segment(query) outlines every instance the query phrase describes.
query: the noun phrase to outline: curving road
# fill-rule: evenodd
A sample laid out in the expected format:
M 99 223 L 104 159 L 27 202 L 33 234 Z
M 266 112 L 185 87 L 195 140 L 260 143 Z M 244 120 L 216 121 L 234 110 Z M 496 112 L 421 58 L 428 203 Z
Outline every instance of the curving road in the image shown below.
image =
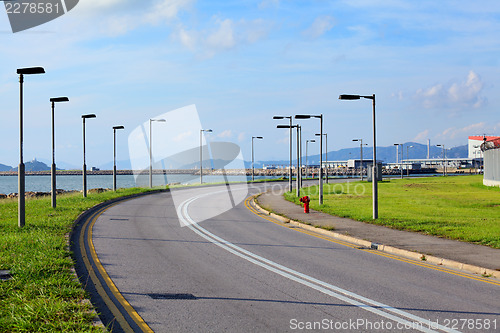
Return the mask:
M 82 278 L 95 296 L 92 301 L 97 304 L 104 323 L 118 331 L 191 332 L 264 332 L 309 331 L 384 332 L 390 331 L 457 332 L 500 332 L 500 283 L 493 281 L 487 282 L 421 263 L 386 255 L 283 225 L 257 213 L 248 199 L 232 207 L 236 203 L 247 196 L 247 184 L 191 188 L 143 196 L 99 209 L 85 222 L 79 240 L 81 254 L 90 273 Z M 275 191 L 288 184 L 250 185 L 249 195 L 261 192 L 271 185 Z

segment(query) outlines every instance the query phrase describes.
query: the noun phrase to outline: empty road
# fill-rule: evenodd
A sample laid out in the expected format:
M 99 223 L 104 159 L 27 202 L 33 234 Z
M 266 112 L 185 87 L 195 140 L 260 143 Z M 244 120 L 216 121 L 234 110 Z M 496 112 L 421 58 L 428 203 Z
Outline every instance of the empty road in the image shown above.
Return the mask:
M 500 284 L 497 280 L 484 281 L 447 272 L 437 266 L 429 268 L 421 263 L 385 255 L 381 252 L 365 249 L 283 225 L 257 213 L 247 198 L 268 188 L 278 189 L 289 186 L 285 183 L 219 186 L 188 188 L 148 195 L 124 201 L 98 211 L 85 222 L 80 239 L 82 255 L 92 269 L 87 281 L 90 289 L 102 295 L 96 298 L 105 324 L 112 325 L 116 331 L 195 332 L 281 332 L 289 331 L 390 332 L 410 331 L 419 332 L 500 332 Z

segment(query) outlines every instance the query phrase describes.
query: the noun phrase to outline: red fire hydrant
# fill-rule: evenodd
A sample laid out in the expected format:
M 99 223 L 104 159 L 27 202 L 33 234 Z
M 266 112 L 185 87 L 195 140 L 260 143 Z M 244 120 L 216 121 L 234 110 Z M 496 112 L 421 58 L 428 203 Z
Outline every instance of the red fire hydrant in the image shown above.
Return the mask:
M 307 196 L 303 196 L 305 197 L 300 198 L 300 203 L 301 201 L 304 205 L 304 213 L 309 213 L 309 206 L 310 198 Z

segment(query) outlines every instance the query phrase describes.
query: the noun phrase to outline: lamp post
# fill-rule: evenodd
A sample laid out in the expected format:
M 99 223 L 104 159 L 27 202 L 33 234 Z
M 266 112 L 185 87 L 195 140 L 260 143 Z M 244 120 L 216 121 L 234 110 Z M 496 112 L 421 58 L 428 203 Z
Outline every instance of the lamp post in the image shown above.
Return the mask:
M 321 114 L 319 115 L 297 115 L 296 114 L 295 119 L 302 119 L 319 118 L 320 120 L 320 165 L 321 167 L 323 161 L 322 157 L 323 139 L 323 115 Z M 319 204 L 322 205 L 323 203 L 323 190 L 322 169 L 320 166 L 319 173 Z
M 402 165 L 403 161 L 403 144 L 399 143 L 395 143 L 394 146 L 396 146 L 397 150 L 397 162 L 399 165 L 401 175 L 401 179 L 403 179 L 403 169 Z M 399 163 L 399 146 L 401 146 L 402 147 L 401 152 L 401 163 Z
M 116 177 L 117 179 L 116 170 L 116 130 L 123 129 L 124 129 L 124 126 L 113 126 L 113 191 L 116 191 L 117 187 L 117 182 Z
M 200 184 L 204 183 L 203 182 L 202 178 L 203 174 L 203 168 L 202 163 L 203 159 L 202 150 L 202 134 L 203 132 L 207 132 L 208 133 L 213 132 L 212 129 L 201 129 L 200 132 Z
M 24 75 L 39 74 L 46 73 L 42 67 L 31 67 L 29 68 L 21 68 L 17 69 L 17 74 L 19 74 L 20 92 L 20 107 L 19 118 L 20 124 L 19 135 L 20 143 L 19 147 L 20 153 L 20 160 L 18 168 L 18 227 L 24 227 L 25 223 L 25 166 L 23 160 L 23 89 Z
M 376 178 L 378 168 L 377 164 L 376 155 L 376 129 L 375 98 L 375 94 L 371 95 L 364 96 L 360 95 L 350 95 L 344 94 L 339 96 L 339 100 L 357 100 L 361 98 L 368 99 L 372 99 L 372 114 L 373 136 L 373 157 L 372 180 L 372 192 L 373 199 L 372 197 L 373 205 L 373 219 L 378 219 L 378 191 L 377 176 Z
M 407 170 L 407 175 L 409 178 L 409 164 L 408 166 L 409 160 L 409 148 L 413 148 L 415 146 L 407 146 L 407 166 L 406 164 Z
M 87 172 L 86 165 L 86 152 L 85 127 L 86 119 L 92 118 L 96 118 L 96 114 L 89 114 L 85 115 L 82 115 L 83 127 L 83 173 L 82 171 L 83 177 L 83 197 L 87 197 L 87 182 L 86 175 L 87 177 L 86 170 Z
M 290 123 L 289 132 L 289 190 L 291 193 L 292 189 L 292 176 L 293 178 L 292 171 L 292 116 L 273 116 L 273 119 L 289 119 Z
M 300 172 L 301 174 L 300 168 L 301 170 L 300 163 L 301 165 L 300 156 L 301 152 L 300 151 L 300 134 L 301 128 L 298 124 L 296 125 L 277 125 L 277 128 L 287 128 L 291 129 L 292 128 L 296 128 L 297 130 L 297 166 L 296 193 L 297 197 L 300 197 L 300 186 L 301 188 L 300 179 Z
M 166 120 L 164 119 L 149 119 L 149 140 L 150 138 L 149 153 L 150 160 L 149 169 L 149 185 L 151 189 L 153 186 L 153 175 L 152 168 L 153 164 L 152 145 L 152 136 L 153 138 L 152 129 L 152 122 L 166 122 Z
M 51 202 L 52 208 L 56 208 L 56 175 L 55 152 L 55 121 L 54 117 L 55 103 L 60 102 L 67 102 L 69 101 L 68 97 L 58 97 L 56 98 L 50 98 L 52 115 L 51 119 L 52 121 L 52 154 L 51 177 Z
M 443 176 L 446 176 L 446 154 L 445 145 L 443 145 L 439 144 L 435 146 L 440 147 L 442 147 L 443 153 Z
M 356 142 L 359 141 L 360 143 L 360 165 L 361 181 L 363 181 L 363 147 L 363 139 L 361 138 L 359 139 L 353 139 L 352 141 Z M 366 143 L 365 145 L 367 145 Z
M 306 140 L 306 157 L 305 155 L 306 159 L 305 167 L 306 179 L 308 176 L 308 144 L 309 142 L 313 143 L 317 141 L 313 140 Z
M 327 133 L 323 133 L 323 134 L 325 137 L 325 162 L 326 166 L 325 167 L 326 178 L 325 180 L 327 184 L 328 182 L 328 154 L 327 141 L 328 143 L 327 137 Z M 320 133 L 316 133 L 315 136 L 321 136 L 321 134 Z M 322 165 L 319 167 L 322 168 Z
M 252 135 L 252 182 L 254 179 L 254 139 L 262 139 L 264 138 L 260 136 L 254 137 Z

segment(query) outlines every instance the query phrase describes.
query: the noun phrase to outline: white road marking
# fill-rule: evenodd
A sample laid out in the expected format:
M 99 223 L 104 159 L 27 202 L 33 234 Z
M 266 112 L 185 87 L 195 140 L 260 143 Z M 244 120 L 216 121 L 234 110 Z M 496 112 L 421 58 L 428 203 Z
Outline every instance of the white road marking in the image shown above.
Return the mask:
M 291 269 L 248 251 L 225 240 L 213 234 L 197 224 L 188 214 L 188 208 L 191 203 L 203 197 L 223 192 L 226 190 L 202 194 L 189 199 L 185 201 L 177 207 L 177 214 L 183 224 L 205 239 L 233 254 L 248 261 L 266 269 L 289 279 L 314 289 L 365 310 L 397 322 L 401 324 L 405 327 L 413 328 L 423 332 L 437 332 L 429 327 L 429 321 L 425 319 L 407 312 L 362 296 L 344 289 L 325 282 Z M 432 323 L 432 328 L 438 329 L 445 332 L 460 332 L 441 325 L 436 323 Z M 414 321 L 412 322 L 407 320 L 399 317 L 404 317 Z M 415 325 L 415 323 L 420 323 L 420 325 Z

